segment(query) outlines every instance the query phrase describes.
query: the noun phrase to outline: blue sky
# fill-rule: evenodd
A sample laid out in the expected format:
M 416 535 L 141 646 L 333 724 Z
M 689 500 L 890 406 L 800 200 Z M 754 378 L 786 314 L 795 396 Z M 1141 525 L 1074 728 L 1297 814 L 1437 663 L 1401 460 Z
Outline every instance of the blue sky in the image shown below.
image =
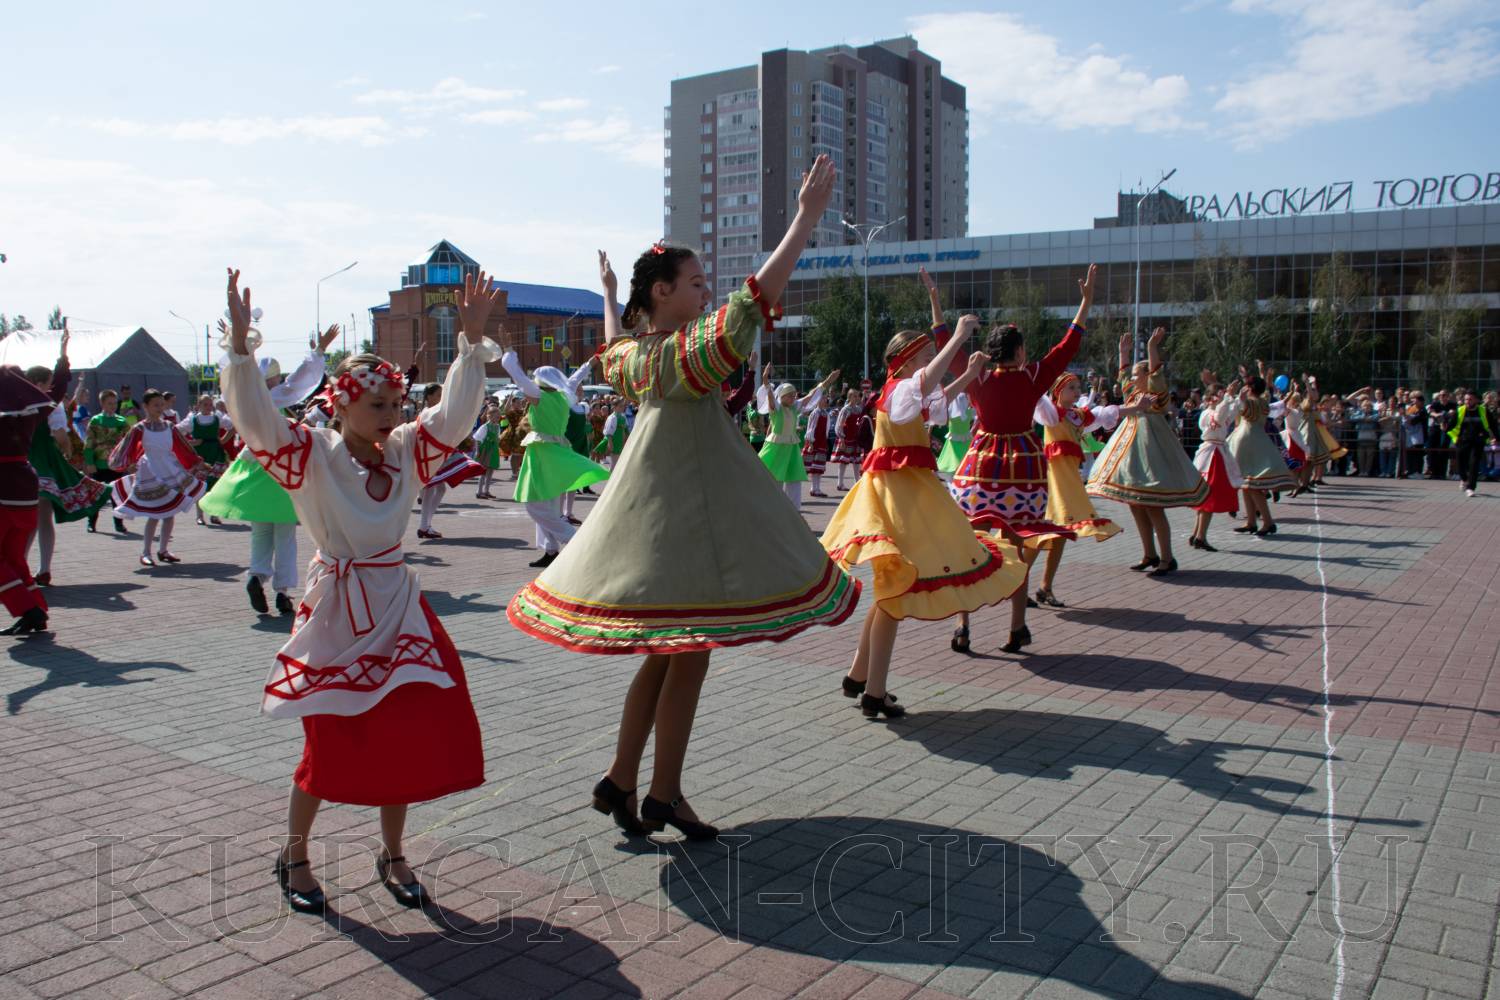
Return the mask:
M 449 238 L 501 278 L 595 287 L 594 248 L 626 260 L 661 233 L 660 121 L 671 78 L 754 62 L 764 49 L 855 43 L 912 33 L 970 93 L 972 234 L 1083 228 L 1113 211 L 1115 191 L 1175 166 L 1174 191 L 1206 193 L 1352 180 L 1362 209 L 1376 179 L 1500 170 L 1500 4 L 1479 0 L 1199 0 L 1174 3 L 973 4 L 922 9 L 877 0 L 860 4 L 669 5 L 644 15 L 632 4 L 261 3 L 234 8 L 202 4 L 31 4 L 7 9 L 5 125 L 0 139 L 0 311 L 40 321 L 55 302 L 81 321 L 145 325 L 185 362 L 202 349 L 201 328 L 223 312 L 222 267 L 237 264 L 266 312 L 263 328 L 274 349 L 289 354 L 314 325 L 316 279 L 356 259 L 358 267 L 323 284 L 322 320 L 354 320 L 365 337 L 368 306 L 383 301 L 406 263 L 439 238 Z M 169 309 L 197 323 L 196 339 Z

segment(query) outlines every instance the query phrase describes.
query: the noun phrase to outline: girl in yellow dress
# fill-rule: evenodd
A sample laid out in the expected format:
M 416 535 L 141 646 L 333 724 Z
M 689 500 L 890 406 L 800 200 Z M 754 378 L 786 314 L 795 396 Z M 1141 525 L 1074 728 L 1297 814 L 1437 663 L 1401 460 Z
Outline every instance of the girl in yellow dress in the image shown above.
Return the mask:
M 989 359 L 982 351 L 972 355 L 964 374 L 942 390 L 941 377 L 980 321 L 972 315 L 961 318 L 956 333 L 938 353 L 930 335 L 910 330 L 896 334 L 886 348 L 887 382 L 875 408 L 875 446 L 862 465 L 864 473 L 842 501 L 821 539 L 832 558 L 846 569 L 863 562 L 873 563 L 875 599 L 862 627 L 857 653 L 842 685 L 846 697 L 861 696 L 860 707 L 866 718 L 898 718 L 906 713 L 887 690 L 887 676 L 899 622 L 906 618 L 939 620 L 1005 601 L 1025 582 L 1026 568 L 1018 550 L 1006 541 L 974 530 L 939 478 L 929 441 L 928 422 L 946 419 L 948 403 L 983 370 Z
M 1081 382 L 1076 374 L 1064 373 L 1053 385 L 1048 395 L 1039 402 L 1034 415 L 1044 429 L 1048 497 L 1045 520 L 1070 530 L 1079 540 L 1091 537 L 1098 541 L 1106 540 L 1121 532 L 1120 526 L 1098 514 L 1090 500 L 1080 471 L 1084 453 L 1084 436 L 1098 429 L 1110 430 L 1124 417 L 1139 413 L 1139 406 L 1091 406 L 1092 396 L 1080 403 Z M 1045 536 L 1025 540 L 1028 547 L 1046 549 L 1048 553 L 1042 585 L 1035 595 L 1036 603 L 1057 608 L 1066 607 L 1053 594 L 1053 585 L 1067 538 Z

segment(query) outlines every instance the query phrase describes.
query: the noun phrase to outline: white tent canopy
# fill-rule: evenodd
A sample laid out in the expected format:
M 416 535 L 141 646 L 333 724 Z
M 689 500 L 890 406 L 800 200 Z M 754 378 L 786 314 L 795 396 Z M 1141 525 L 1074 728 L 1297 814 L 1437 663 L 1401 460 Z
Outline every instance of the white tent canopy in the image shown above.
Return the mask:
M 82 383 L 94 401 L 102 389 L 128 387 L 137 399 L 148 387 L 178 393 L 178 410 L 183 411 L 189 404 L 187 371 L 142 327 L 70 327 L 69 360 L 74 373 L 73 389 Z M 52 367 L 57 361 L 60 348 L 61 330 L 29 330 L 14 332 L 0 340 L 0 364 L 14 365 L 23 369 L 35 366 Z M 97 410 L 97 404 L 91 402 L 91 409 Z

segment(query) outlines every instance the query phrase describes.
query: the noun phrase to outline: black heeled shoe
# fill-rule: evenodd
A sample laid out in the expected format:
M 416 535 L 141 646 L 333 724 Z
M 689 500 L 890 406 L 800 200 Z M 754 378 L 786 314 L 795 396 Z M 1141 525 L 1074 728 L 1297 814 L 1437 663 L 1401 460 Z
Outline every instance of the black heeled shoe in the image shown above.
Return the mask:
M 715 827 L 677 815 L 676 808 L 681 802 L 680 797 L 667 804 L 648 796 L 641 801 L 641 823 L 648 832 L 660 832 L 669 824 L 678 830 L 689 840 L 697 841 L 712 840 L 718 836 L 719 831 Z
M 877 719 L 882 713 L 889 719 L 901 718 L 906 714 L 906 710 L 897 703 L 898 699 L 890 693 L 880 698 L 867 694 L 861 695 L 860 706 L 863 715 L 869 719 Z
M 1202 551 L 1211 553 L 1215 553 L 1219 551 L 1216 547 L 1212 546 L 1206 539 L 1200 539 L 1196 547 Z
M 404 856 L 386 857 L 383 851 L 376 861 L 376 870 L 379 880 L 399 904 L 410 909 L 420 909 L 434 902 L 421 883 L 414 880 L 409 883 L 399 883 L 390 880 L 389 873 L 392 864 L 405 861 Z
M 1152 577 L 1162 577 L 1170 574 L 1174 572 L 1178 569 L 1177 561 L 1173 558 L 1153 569 L 1148 575 Z
M 282 615 L 292 615 L 295 610 L 294 604 L 286 593 L 282 592 L 277 592 L 275 600 L 275 605 L 278 613 Z
M 1134 571 L 1140 572 L 1154 568 L 1160 565 L 1160 560 L 1159 556 L 1151 556 L 1144 559 L 1140 562 L 1131 566 L 1130 569 Z
M 951 649 L 956 652 L 965 653 L 970 652 L 970 631 L 968 626 L 961 626 L 956 628 L 950 641 Z
M 309 861 L 305 859 L 298 862 L 287 862 L 284 854 L 278 854 L 274 873 L 277 877 L 280 888 L 290 907 L 297 912 L 312 914 L 323 914 L 326 910 L 327 900 L 320 886 L 306 892 L 292 888 L 289 883 L 289 871 L 308 866 Z
M 1248 524 L 1235 527 L 1231 530 L 1235 533 L 1239 533 L 1243 534 L 1250 533 L 1256 533 L 1257 529 L 1254 525 Z
M 1037 591 L 1035 597 L 1038 603 L 1055 608 L 1066 608 L 1065 604 L 1057 599 L 1050 589 L 1042 588 Z
M 270 611 L 263 585 L 258 577 L 252 576 L 246 584 L 246 589 L 252 609 L 260 614 L 266 614 Z
M 558 557 L 558 553 L 554 552 L 547 552 L 538 559 L 528 563 L 529 567 L 534 568 L 543 569 L 551 565 Z
M 47 628 L 48 620 L 46 613 L 39 608 L 34 607 L 25 612 L 10 626 L 0 631 L 0 635 L 14 636 L 45 632 Z
M 622 790 L 606 775 L 594 786 L 593 793 L 592 808 L 603 814 L 610 815 L 618 827 L 627 834 L 642 835 L 648 831 L 638 817 L 628 809 L 628 798 L 635 793 L 636 789 Z
M 1276 533 L 1276 527 L 1274 525 L 1254 532 L 1257 537 L 1264 538 L 1268 537 Z
M 1009 632 L 1009 640 L 1001 648 L 1002 652 L 1013 654 L 1021 652 L 1024 646 L 1030 642 L 1029 631 L 1022 629 Z

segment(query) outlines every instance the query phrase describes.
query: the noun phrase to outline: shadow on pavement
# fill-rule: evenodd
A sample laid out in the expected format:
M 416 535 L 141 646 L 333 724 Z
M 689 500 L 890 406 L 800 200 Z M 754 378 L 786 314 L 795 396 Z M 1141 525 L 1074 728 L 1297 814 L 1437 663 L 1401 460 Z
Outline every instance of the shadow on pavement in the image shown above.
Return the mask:
M 681 917 L 748 943 L 841 963 L 852 962 L 907 980 L 945 966 L 1040 976 L 1108 996 L 1164 995 L 1220 1000 L 1247 996 L 1215 985 L 1170 979 L 1105 936 L 1108 931 L 1082 897 L 1084 880 L 1048 853 L 1006 838 L 1003 831 L 968 830 L 891 818 L 818 816 L 799 819 L 769 819 L 734 827 L 720 836 L 737 844 L 738 864 L 730 868 L 730 847 L 721 844 L 663 847 L 673 862 L 661 866 L 661 888 Z M 1131 924 L 1133 932 L 1161 934 L 1164 929 Z M 1027 983 L 1004 984 L 1020 996 Z
M 1173 781 L 1214 801 L 1223 801 L 1282 815 L 1323 818 L 1321 788 L 1283 777 L 1231 773 L 1222 767 L 1230 752 L 1256 752 L 1268 755 L 1323 759 L 1321 752 L 1207 740 L 1173 741 L 1165 731 L 1131 721 L 1025 710 L 982 709 L 967 711 L 914 713 L 890 727 L 904 739 L 920 742 L 932 755 L 989 767 L 997 773 L 1060 781 L 1073 779 L 1077 766 L 1103 768 Z M 1419 821 L 1340 815 L 1338 821 L 1404 827 L 1421 826 Z M 1316 797 L 1317 808 L 1293 804 L 1307 794 Z
M 1091 607 L 1086 609 L 1062 609 L 1057 612 L 1058 618 L 1083 625 L 1105 625 L 1131 633 L 1162 633 L 1205 632 L 1241 642 L 1261 651 L 1279 652 L 1264 644 L 1264 639 L 1306 639 L 1313 626 L 1257 624 L 1246 622 L 1216 622 L 1193 619 L 1179 612 L 1132 608 L 1111 608 Z M 1148 661 L 1129 661 L 1117 658 L 1099 657 L 1104 661 L 1144 663 Z M 1169 665 L 1149 661 L 1154 666 L 1177 670 Z
M 114 583 L 52 585 L 44 591 L 49 606 L 53 608 L 84 608 L 109 612 L 131 611 L 136 609 L 136 605 L 123 596 L 124 592 L 147 589 L 146 584 L 120 582 Z
M 193 672 L 187 667 L 168 661 L 105 661 L 78 649 L 60 645 L 44 636 L 13 642 L 8 648 L 11 659 L 18 664 L 46 669 L 48 675 L 38 682 L 7 695 L 7 714 L 15 715 L 32 699 L 49 691 L 72 687 L 108 687 L 151 682 L 155 677 L 126 678 L 124 674 L 146 670 L 162 670 L 174 672 Z

